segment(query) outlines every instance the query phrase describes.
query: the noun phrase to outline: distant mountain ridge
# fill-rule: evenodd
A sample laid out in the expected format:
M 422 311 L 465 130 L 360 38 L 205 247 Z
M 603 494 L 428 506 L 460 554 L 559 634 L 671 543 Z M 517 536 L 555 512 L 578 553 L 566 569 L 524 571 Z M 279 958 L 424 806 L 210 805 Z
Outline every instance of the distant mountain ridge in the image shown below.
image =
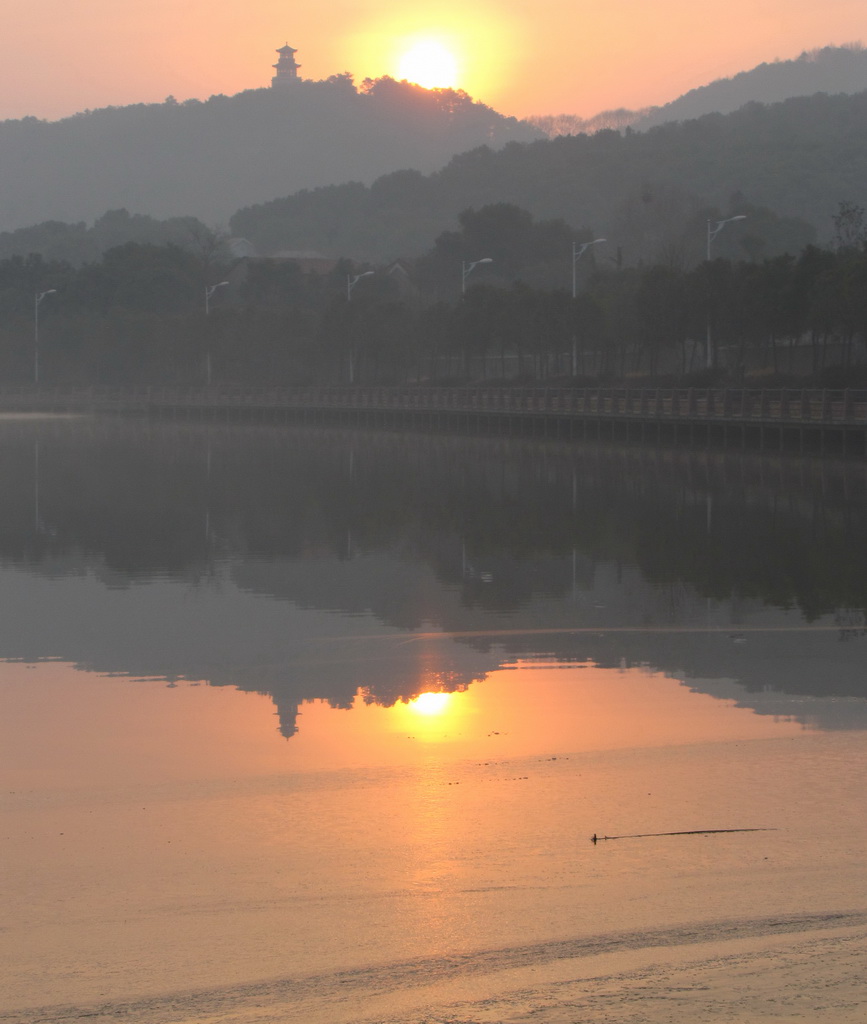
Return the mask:
M 0 230 L 9 230 L 49 220 L 76 222 L 97 218 L 107 210 L 122 208 L 156 217 L 197 217 L 209 223 L 224 222 L 238 206 L 314 187 L 354 180 L 366 183 L 398 167 L 434 171 L 456 154 L 483 144 L 497 148 L 510 141 L 531 141 L 541 134 L 525 122 L 502 115 L 458 90 L 429 90 L 387 78 L 366 82 L 358 90 L 347 73 L 322 81 L 299 80 L 287 88 L 250 90 L 234 95 L 179 103 L 170 97 L 163 104 L 145 104 L 89 111 L 53 123 L 32 118 L 0 122 Z
M 484 147 L 456 156 L 441 170 L 429 175 L 399 171 L 376 180 L 370 188 L 355 184 L 316 189 L 237 211 L 229 223 L 234 234 L 250 240 L 262 254 L 283 249 L 311 249 L 377 259 L 419 255 L 428 250 L 441 232 L 453 229 L 462 210 L 498 203 L 513 204 L 541 219 L 559 219 L 607 238 L 612 246 L 622 246 L 627 263 L 665 259 L 699 260 L 704 255 L 707 218 L 749 212 L 749 222 L 740 233 L 754 259 L 799 250 L 810 241 L 831 238 L 833 218 L 841 201 L 867 207 L 867 93 L 851 95 L 816 94 L 769 105 L 749 104 L 730 114 L 710 114 L 694 120 L 666 123 L 643 132 L 610 130 L 505 146 L 499 153 Z M 738 232 L 728 232 L 715 249 L 719 255 Z M 757 206 L 773 212 L 779 219 L 758 216 Z
M 637 118 L 633 126 L 640 130 L 668 122 L 692 119 L 711 113 L 730 113 L 752 102 L 767 104 L 782 102 L 791 98 L 819 93 L 851 95 L 867 90 L 867 51 L 859 43 L 840 47 L 829 46 L 803 53 L 796 59 L 761 64 L 752 69 L 692 90 L 671 102 L 648 112 Z
M 567 114 L 530 116 L 527 120 L 550 137 L 567 134 L 592 133 L 607 129 L 622 130 L 627 127 L 642 130 L 668 122 L 694 119 L 712 113 L 730 113 L 749 103 L 776 103 L 799 96 L 808 96 L 821 92 L 829 94 L 853 94 L 867 90 L 867 50 L 858 42 L 841 46 L 828 46 L 804 52 L 797 58 L 764 63 L 729 78 L 720 79 L 692 90 L 665 105 L 637 110 L 619 109 L 600 112 L 589 119 Z

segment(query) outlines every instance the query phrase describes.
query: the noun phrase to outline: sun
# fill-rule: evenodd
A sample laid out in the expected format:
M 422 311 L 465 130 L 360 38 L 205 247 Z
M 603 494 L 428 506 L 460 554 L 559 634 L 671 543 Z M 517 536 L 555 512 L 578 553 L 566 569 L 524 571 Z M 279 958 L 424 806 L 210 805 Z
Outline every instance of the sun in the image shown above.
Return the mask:
M 453 53 L 439 41 L 432 39 L 424 39 L 413 43 L 398 60 L 398 78 L 407 80 L 428 89 L 441 88 L 455 88 L 458 80 L 458 63 Z

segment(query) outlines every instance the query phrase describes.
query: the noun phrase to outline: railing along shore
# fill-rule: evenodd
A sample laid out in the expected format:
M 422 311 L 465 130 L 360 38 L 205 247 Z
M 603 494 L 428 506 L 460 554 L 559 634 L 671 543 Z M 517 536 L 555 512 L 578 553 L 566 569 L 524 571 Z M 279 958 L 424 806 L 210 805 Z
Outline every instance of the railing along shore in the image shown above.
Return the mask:
M 433 411 L 590 418 L 707 422 L 756 422 L 799 424 L 867 425 L 867 389 L 768 389 L 515 387 L 511 388 L 469 387 L 249 387 L 217 385 L 209 387 L 152 387 L 123 389 L 104 387 L 0 387 L 0 411 L 73 411 L 142 412 L 173 407 L 180 409 L 213 408 Z
M 0 413 L 139 415 L 167 419 L 254 420 L 272 422 L 337 422 L 359 425 L 463 430 L 473 432 L 657 441 L 678 441 L 787 447 L 804 451 L 830 449 L 867 457 L 867 389 L 789 388 L 715 388 L 423 387 L 251 387 L 216 385 L 209 387 L 154 387 L 132 388 L 86 387 L 0 387 Z

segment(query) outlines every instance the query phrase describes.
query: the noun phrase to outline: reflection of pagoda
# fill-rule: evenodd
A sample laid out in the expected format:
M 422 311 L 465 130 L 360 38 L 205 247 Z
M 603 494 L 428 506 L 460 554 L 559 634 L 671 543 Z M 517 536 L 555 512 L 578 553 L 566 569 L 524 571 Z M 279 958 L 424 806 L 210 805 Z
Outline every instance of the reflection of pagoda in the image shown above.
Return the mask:
M 277 50 L 279 57 L 278 61 L 274 66 L 276 73 L 272 78 L 272 87 L 280 87 L 294 83 L 298 80 L 298 71 L 300 66 L 295 59 L 296 49 L 287 44 Z

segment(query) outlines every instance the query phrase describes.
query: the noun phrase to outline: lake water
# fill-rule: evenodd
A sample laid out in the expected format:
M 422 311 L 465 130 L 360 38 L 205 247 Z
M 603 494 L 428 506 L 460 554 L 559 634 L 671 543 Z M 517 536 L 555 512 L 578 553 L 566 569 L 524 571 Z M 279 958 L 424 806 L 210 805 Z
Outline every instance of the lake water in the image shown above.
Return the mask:
M 0 724 L 2 912 L 0 919 L 0 1020 L 171 1022 L 501 1020 L 504 991 L 516 1013 L 599 957 L 636 965 L 649 951 L 865 922 L 867 747 L 867 466 L 742 454 L 310 429 L 229 428 L 110 420 L 0 419 Z

